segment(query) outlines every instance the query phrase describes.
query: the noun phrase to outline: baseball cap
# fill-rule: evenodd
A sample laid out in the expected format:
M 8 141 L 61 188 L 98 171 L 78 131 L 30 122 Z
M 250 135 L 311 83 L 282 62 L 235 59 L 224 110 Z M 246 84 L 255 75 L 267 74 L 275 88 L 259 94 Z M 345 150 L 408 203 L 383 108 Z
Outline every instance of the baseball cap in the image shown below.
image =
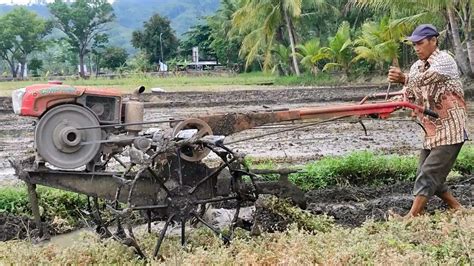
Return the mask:
M 418 42 L 426 38 L 435 36 L 439 36 L 439 34 L 436 28 L 436 27 L 431 24 L 421 24 L 413 31 L 412 35 L 407 37 L 408 40 L 412 42 Z

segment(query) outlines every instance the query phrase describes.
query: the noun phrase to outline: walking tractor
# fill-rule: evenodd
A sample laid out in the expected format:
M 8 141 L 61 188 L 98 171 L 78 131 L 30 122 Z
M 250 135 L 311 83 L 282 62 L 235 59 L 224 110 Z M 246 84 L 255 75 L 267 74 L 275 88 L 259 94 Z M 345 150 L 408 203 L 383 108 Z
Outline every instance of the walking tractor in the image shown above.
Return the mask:
M 241 141 L 249 141 L 249 138 L 226 143 L 226 136 L 251 128 L 271 123 L 311 119 L 310 123 L 296 125 L 291 130 L 325 123 L 349 117 L 366 117 L 386 119 L 396 110 L 406 108 L 436 117 L 436 113 L 408 102 L 402 92 L 370 95 L 357 104 L 312 108 L 290 109 L 240 113 L 219 113 L 192 117 L 144 121 L 144 104 L 141 100 L 141 94 L 146 90 L 142 85 L 129 95 L 123 95 L 117 90 L 67 86 L 58 82 L 30 86 L 14 91 L 12 95 L 14 110 L 17 115 L 37 118 L 34 135 L 35 155 L 24 160 L 12 162 L 19 177 L 27 184 L 34 217 L 41 234 L 41 221 L 35 185 L 42 185 L 84 194 L 93 198 L 96 210 L 93 215 L 98 225 L 98 231 L 105 236 L 112 235 L 107 227 L 112 221 L 101 221 L 98 201 L 105 202 L 108 210 L 113 213 L 113 221 L 123 241 L 136 247 L 140 255 L 144 256 L 134 238 L 130 218 L 136 210 L 147 217 L 149 232 L 151 222 L 157 220 L 167 221 L 157 240 L 154 256 L 158 255 L 159 249 L 170 223 L 181 224 L 181 241 L 184 246 L 186 239 L 186 222 L 191 220 L 203 223 L 227 242 L 231 240 L 202 218 L 205 204 L 224 202 L 235 204 L 236 211 L 231 228 L 235 225 L 242 205 L 256 200 L 260 194 L 272 194 L 282 198 L 287 198 L 304 209 L 306 204 L 303 192 L 287 180 L 289 171 L 274 171 L 281 176 L 279 181 L 262 181 L 259 175 L 263 173 L 249 168 L 245 161 L 245 155 L 230 149 L 228 145 Z M 283 132 L 279 130 L 252 138 Z M 398 95 L 400 99 L 392 101 L 386 99 Z

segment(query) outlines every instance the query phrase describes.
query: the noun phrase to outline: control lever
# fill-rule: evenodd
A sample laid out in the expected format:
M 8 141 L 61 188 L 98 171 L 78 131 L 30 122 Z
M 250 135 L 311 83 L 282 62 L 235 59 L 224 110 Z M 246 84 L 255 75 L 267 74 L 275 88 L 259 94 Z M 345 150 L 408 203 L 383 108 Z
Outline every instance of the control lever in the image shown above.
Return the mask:
M 434 118 L 439 118 L 439 114 L 432 110 L 430 109 L 426 108 L 423 110 L 423 114 L 426 115 L 430 116 Z

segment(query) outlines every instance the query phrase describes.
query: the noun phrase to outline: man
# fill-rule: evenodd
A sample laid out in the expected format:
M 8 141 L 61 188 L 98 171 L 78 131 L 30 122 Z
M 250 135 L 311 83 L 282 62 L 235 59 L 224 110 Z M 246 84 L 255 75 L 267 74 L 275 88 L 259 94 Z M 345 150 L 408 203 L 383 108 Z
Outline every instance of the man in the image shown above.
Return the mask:
M 430 197 L 437 195 L 452 209 L 456 210 L 461 208 L 460 204 L 448 190 L 445 181 L 467 136 L 466 126 L 467 114 L 462 87 L 457 66 L 455 60 L 447 53 L 438 49 L 438 38 L 439 34 L 434 26 L 429 24 L 424 24 L 417 27 L 408 38 L 413 44 L 419 60 L 412 65 L 409 74 L 404 74 L 398 67 L 390 67 L 388 78 L 389 82 L 404 84 L 404 91 L 409 100 L 415 103 L 438 113 L 440 118 L 426 116 L 419 112 L 414 113 L 425 128 L 426 132 L 421 153 L 413 191 L 415 197 L 411 209 L 407 215 L 409 217 L 417 216 L 422 213 Z

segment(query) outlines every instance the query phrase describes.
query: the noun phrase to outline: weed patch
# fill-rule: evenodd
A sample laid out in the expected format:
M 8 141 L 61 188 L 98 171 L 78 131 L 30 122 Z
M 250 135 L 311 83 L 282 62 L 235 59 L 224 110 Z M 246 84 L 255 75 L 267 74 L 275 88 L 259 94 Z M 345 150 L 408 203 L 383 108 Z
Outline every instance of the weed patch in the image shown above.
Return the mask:
M 62 224 L 66 227 L 76 227 L 80 222 L 82 217 L 79 210 L 87 206 L 87 197 L 79 194 L 46 187 L 38 187 L 37 191 L 39 198 L 40 211 L 43 218 L 50 221 L 63 221 Z M 24 185 L 17 187 L 10 187 L 0 188 L 0 212 L 7 213 L 19 216 L 31 216 L 32 215 L 29 207 L 27 189 Z
M 223 245 L 221 240 L 208 230 L 199 229 L 188 232 L 188 240 L 186 248 L 181 248 L 179 236 L 171 236 L 166 238 L 160 251 L 163 260 L 151 259 L 147 262 L 153 265 L 161 263 L 183 265 L 299 265 L 328 264 L 334 265 L 347 264 L 384 264 L 393 265 L 416 264 L 455 264 L 466 265 L 471 264 L 474 244 L 474 213 L 472 209 L 453 214 L 447 213 L 419 217 L 408 221 L 368 222 L 360 227 L 352 229 L 335 226 L 326 232 L 315 232 L 303 230 L 295 226 L 284 232 L 272 233 L 265 233 L 258 237 L 249 237 L 247 232 L 238 231 L 230 246 Z M 131 248 L 126 247 L 113 240 L 100 240 L 93 233 L 84 233 L 82 239 L 69 247 L 53 245 L 33 245 L 27 241 L 12 241 L 0 243 L 0 263 L 5 264 L 15 264 L 20 261 L 24 264 L 114 264 L 143 265 L 144 261 L 140 261 Z M 147 255 L 151 257 L 157 236 L 152 234 L 138 235 L 138 241 Z
M 349 154 L 345 156 L 330 156 L 304 166 L 302 172 L 290 175 L 290 180 L 304 190 L 309 190 L 338 185 L 375 185 L 392 184 L 401 181 L 412 181 L 417 177 L 415 176 L 418 163 L 418 158 L 414 156 L 388 155 L 382 155 L 369 151 L 362 151 Z M 452 170 L 464 175 L 469 175 L 473 174 L 474 164 L 474 145 L 464 145 Z
M 474 173 L 474 145 L 464 145 L 460 152 L 460 153 L 457 158 L 456 162 L 453 168 L 457 171 L 463 175 L 470 175 Z
M 304 168 L 304 172 L 290 175 L 290 180 L 305 190 L 320 188 L 337 185 L 372 185 L 391 184 L 400 181 L 406 181 L 414 179 L 417 165 L 417 160 L 414 156 L 384 155 L 380 155 L 367 151 L 356 152 L 343 157 L 327 157 L 313 163 L 307 164 Z

